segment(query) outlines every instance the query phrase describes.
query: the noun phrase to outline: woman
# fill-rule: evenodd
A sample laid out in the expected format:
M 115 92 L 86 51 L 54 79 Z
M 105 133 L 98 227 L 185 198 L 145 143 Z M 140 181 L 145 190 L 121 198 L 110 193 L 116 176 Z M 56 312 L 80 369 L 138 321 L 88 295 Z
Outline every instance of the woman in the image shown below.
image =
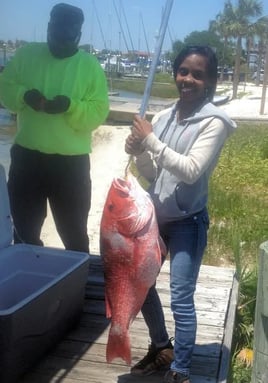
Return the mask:
M 225 113 L 212 104 L 217 82 L 217 59 L 213 50 L 207 46 L 186 46 L 176 58 L 173 67 L 174 78 L 180 97 L 175 105 L 157 114 L 151 123 L 138 115 L 134 118 L 132 132 L 126 139 L 125 150 L 134 157 L 139 173 L 152 183 L 148 190 L 154 202 L 160 231 L 170 253 L 170 276 L 171 306 L 175 323 L 175 332 L 174 351 L 166 329 L 162 307 L 155 286 L 151 288 L 142 309 L 143 316 L 149 329 L 151 345 L 146 356 L 130 370 L 133 375 L 148 375 L 163 368 L 170 368 L 164 379 L 164 383 L 190 383 L 190 367 L 196 335 L 196 315 L 194 303 L 194 294 L 199 271 L 207 241 L 207 230 L 209 226 L 207 207 L 209 178 L 216 164 L 225 141 L 237 126 Z

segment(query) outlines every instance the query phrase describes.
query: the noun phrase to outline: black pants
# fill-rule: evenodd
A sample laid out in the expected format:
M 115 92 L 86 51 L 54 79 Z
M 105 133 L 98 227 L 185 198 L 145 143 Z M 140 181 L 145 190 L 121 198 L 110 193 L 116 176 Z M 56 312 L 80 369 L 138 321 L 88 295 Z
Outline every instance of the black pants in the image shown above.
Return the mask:
M 90 208 L 91 196 L 90 160 L 88 155 L 79 155 L 69 156 L 53 154 L 44 154 L 37 151 L 26 149 L 18 145 L 14 145 L 11 149 L 11 162 L 8 181 L 8 187 L 11 212 L 15 228 L 14 237 L 14 243 L 22 242 L 39 245 L 43 245 L 40 239 L 41 229 L 47 214 L 47 201 L 49 201 L 50 206 L 58 233 L 66 249 L 87 252 L 89 252 L 89 241 L 87 231 L 87 221 Z

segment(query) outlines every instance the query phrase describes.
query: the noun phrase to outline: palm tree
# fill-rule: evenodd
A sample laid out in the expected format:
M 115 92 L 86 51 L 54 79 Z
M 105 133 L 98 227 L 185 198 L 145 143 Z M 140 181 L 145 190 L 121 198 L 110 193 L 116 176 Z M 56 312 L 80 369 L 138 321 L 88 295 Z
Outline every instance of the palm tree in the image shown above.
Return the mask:
M 235 62 L 233 82 L 233 99 L 237 98 L 237 93 L 240 75 L 240 62 L 242 51 L 242 39 L 249 35 L 253 33 L 254 23 L 251 22 L 252 19 L 255 19 L 262 14 L 262 3 L 256 0 L 238 0 L 237 6 L 234 6 L 231 2 L 231 0 L 227 0 L 224 6 L 223 12 L 218 15 L 219 21 L 224 24 L 224 27 L 226 31 L 226 35 L 231 36 L 236 39 L 236 47 Z
M 262 63 L 262 57 L 264 57 L 265 53 L 265 52 L 268 48 L 268 16 L 264 16 L 257 20 L 256 24 L 255 25 L 255 34 L 258 38 L 258 45 L 259 59 L 257 64 L 257 68 L 256 85 L 259 85 L 260 79 L 260 74 Z
M 225 60 L 226 56 L 226 52 L 228 41 L 231 36 L 228 23 L 226 21 L 226 15 L 227 9 L 225 12 L 225 9 L 223 13 L 219 13 L 216 17 L 216 19 L 211 21 L 209 27 L 209 31 L 213 32 L 219 35 L 223 40 L 223 54 L 221 66 L 220 80 L 223 81 L 224 71 Z M 225 4 L 225 8 L 229 5 Z

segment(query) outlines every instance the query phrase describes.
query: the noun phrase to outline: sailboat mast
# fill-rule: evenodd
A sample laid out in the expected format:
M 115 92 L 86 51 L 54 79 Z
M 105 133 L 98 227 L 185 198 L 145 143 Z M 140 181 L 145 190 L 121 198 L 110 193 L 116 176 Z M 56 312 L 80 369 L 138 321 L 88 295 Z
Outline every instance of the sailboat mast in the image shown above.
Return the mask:
M 129 28 L 128 22 L 127 19 L 123 5 L 122 0 L 120 0 L 120 6 L 123 12 L 124 19 L 126 24 L 128 34 L 131 45 L 132 50 L 134 53 L 134 47 L 133 42 Z
M 106 42 L 104 36 L 102 28 L 98 14 L 97 8 L 96 7 L 95 2 L 96 1 L 92 0 L 93 5 L 97 20 L 100 30 L 104 46 L 105 50 L 107 50 Z
M 129 51 L 129 50 L 126 38 L 122 25 L 120 16 L 118 12 L 118 10 L 116 6 L 115 1 L 113 0 L 113 4 L 115 9 L 119 24 L 122 35 L 126 46 L 128 53 Z

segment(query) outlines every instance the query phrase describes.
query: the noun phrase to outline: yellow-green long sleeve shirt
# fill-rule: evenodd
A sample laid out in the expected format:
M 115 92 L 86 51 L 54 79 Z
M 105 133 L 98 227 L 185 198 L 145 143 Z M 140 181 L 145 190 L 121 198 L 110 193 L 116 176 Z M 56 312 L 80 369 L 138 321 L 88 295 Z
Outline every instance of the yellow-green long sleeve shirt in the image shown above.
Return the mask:
M 17 114 L 18 131 L 15 138 L 15 143 L 29 149 L 37 150 L 43 153 L 71 155 L 91 153 L 91 132 L 105 121 L 109 111 L 109 102 L 106 76 L 97 59 L 92 55 L 80 50 L 69 58 L 59 59 L 52 56 L 46 43 L 29 43 L 18 50 L 0 75 L 0 101 L 8 109 Z M 49 114 L 34 110 L 24 102 L 24 92 L 31 89 L 37 89 L 48 99 L 52 99 L 58 95 L 68 96 L 71 102 L 67 112 L 58 114 Z

